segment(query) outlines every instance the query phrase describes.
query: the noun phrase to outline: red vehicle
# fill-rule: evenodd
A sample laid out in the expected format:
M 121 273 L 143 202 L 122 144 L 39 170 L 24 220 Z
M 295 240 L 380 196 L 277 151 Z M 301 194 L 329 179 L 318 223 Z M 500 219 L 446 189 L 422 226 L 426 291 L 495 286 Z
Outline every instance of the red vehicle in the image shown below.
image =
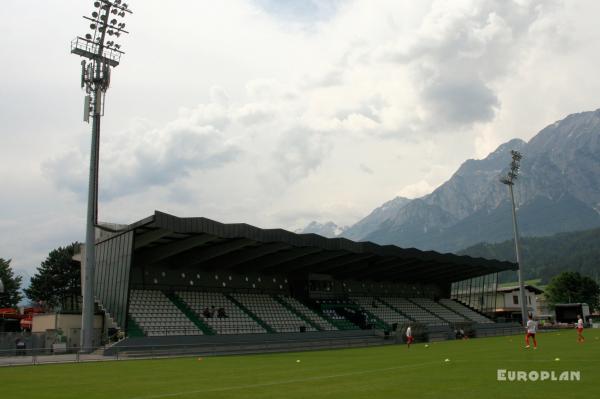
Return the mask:
M 43 313 L 43 309 L 40 307 L 29 307 L 23 309 L 23 315 L 21 315 L 20 325 L 23 330 L 28 330 L 30 331 L 32 327 L 32 320 L 34 315 L 39 313 Z
M 22 317 L 19 313 L 18 309 L 12 308 L 0 308 L 0 318 L 5 319 L 19 319 Z
M 34 314 L 43 313 L 43 309 L 40 307 L 29 307 L 23 309 L 22 315 L 17 308 L 0 308 L 0 319 L 9 320 L 12 322 L 17 323 L 22 330 L 31 330 L 32 326 L 32 321 Z

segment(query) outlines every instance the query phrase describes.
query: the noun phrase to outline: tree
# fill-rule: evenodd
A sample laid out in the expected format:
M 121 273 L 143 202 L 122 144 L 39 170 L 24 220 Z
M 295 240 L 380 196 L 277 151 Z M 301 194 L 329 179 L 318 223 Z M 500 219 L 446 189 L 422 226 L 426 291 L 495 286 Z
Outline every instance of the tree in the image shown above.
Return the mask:
M 22 298 L 20 291 L 22 276 L 14 276 L 14 273 L 10 266 L 11 259 L 7 260 L 0 258 L 0 278 L 3 288 L 3 292 L 0 292 L 0 308 L 9 308 L 16 307 Z
M 576 272 L 562 272 L 551 280 L 546 289 L 546 294 L 549 304 L 553 305 L 557 303 L 587 303 L 592 311 L 597 308 L 600 291 L 600 287 L 594 280 L 587 276 L 583 276 Z
M 27 297 L 36 302 L 41 301 L 45 302 L 47 306 L 53 307 L 62 303 L 68 298 L 76 297 L 81 295 L 81 291 L 80 268 L 79 263 L 73 261 L 73 255 L 79 252 L 79 243 L 75 242 L 68 246 L 64 247 L 60 247 L 51 251 L 45 261 L 41 263 L 31 281 L 29 288 L 25 289 L 25 293 Z

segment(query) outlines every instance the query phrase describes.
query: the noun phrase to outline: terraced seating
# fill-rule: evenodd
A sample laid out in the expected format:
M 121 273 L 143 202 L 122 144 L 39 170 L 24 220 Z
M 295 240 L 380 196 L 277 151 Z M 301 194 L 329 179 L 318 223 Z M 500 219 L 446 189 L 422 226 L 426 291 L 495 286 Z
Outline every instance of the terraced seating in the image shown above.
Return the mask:
M 350 299 L 389 325 L 396 323 L 406 323 L 412 321 L 405 317 L 397 311 L 384 304 L 373 297 L 367 296 L 352 296 Z
M 196 314 L 218 334 L 237 334 L 260 333 L 266 333 L 266 330 L 262 327 L 253 319 L 232 302 L 224 294 L 213 292 L 181 291 L 176 293 Z M 214 306 L 216 309 L 223 308 L 227 317 L 220 318 L 215 315 L 212 317 L 205 317 L 202 312 L 206 308 L 210 309 Z
M 130 315 L 147 336 L 186 335 L 202 335 L 202 331 L 177 308 L 161 291 L 153 290 L 131 290 L 129 311 Z
M 467 322 L 468 320 L 464 317 L 441 305 L 430 298 L 410 298 L 411 301 L 433 313 L 440 318 L 451 323 L 456 323 Z
M 292 297 L 280 295 L 279 298 L 284 301 L 298 312 L 315 324 L 319 326 L 323 330 L 329 331 L 338 330 L 337 328 L 328 322 L 315 312 L 311 309 L 306 306 L 296 299 Z
M 433 326 L 436 325 L 443 326 L 447 326 L 448 323 L 405 298 L 393 297 L 381 297 L 384 301 L 416 321 L 417 322 Z
M 462 315 L 466 318 L 475 322 L 485 324 L 492 324 L 495 322 L 481 314 L 454 300 L 450 299 L 441 299 L 440 303 L 458 313 Z
M 336 307 L 329 304 L 321 305 L 322 310 L 324 315 L 330 319 L 332 323 L 337 329 L 342 330 L 356 330 L 360 329 L 359 327 L 347 319 L 336 311 Z
M 300 327 L 304 327 L 305 331 L 317 331 L 316 329 L 284 306 L 268 295 L 263 294 L 234 293 L 230 295 L 234 298 L 277 332 L 296 332 L 300 331 Z

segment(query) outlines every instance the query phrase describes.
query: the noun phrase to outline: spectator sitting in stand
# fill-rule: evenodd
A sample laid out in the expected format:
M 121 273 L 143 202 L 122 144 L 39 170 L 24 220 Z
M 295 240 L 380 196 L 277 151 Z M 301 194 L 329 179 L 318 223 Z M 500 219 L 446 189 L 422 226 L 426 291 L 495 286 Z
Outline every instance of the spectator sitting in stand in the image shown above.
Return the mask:
M 202 313 L 205 318 L 209 318 L 211 317 L 211 313 L 209 309 L 207 308 L 209 307 L 205 307 Z
M 217 317 L 220 318 L 226 318 L 228 317 L 226 313 L 224 308 L 222 307 L 220 307 L 217 312 Z

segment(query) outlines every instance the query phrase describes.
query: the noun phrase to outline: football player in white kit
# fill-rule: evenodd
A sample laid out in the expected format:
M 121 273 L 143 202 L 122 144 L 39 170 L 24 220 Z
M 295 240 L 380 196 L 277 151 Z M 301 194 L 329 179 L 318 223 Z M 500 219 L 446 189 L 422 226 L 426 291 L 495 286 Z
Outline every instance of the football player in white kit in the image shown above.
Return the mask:
M 578 335 L 577 339 L 578 343 L 582 343 L 585 342 L 585 337 L 584 339 L 582 332 L 583 334 L 584 323 L 582 318 L 581 315 L 577 315 L 578 320 L 577 323 L 577 331 Z
M 409 325 L 406 330 L 406 338 L 407 346 L 409 349 L 414 340 L 412 333 L 412 330 L 410 325 Z
M 530 343 L 529 339 L 531 338 L 533 339 L 534 349 L 537 349 L 536 332 L 537 328 L 537 324 L 533 319 L 531 313 L 528 317 L 529 320 L 527 321 L 526 328 L 527 333 L 526 334 L 526 344 L 525 348 L 529 348 L 530 347 Z

